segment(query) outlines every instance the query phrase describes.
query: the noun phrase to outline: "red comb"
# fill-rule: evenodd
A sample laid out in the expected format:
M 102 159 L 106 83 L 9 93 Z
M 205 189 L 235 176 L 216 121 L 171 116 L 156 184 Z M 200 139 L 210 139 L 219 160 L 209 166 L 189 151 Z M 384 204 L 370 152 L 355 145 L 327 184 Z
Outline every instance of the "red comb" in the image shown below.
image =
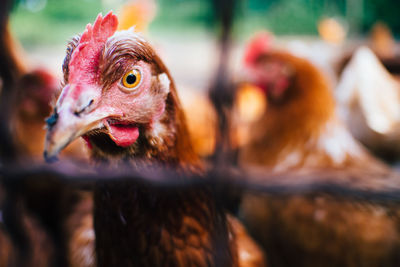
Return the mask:
M 113 35 L 117 29 L 118 23 L 117 16 L 110 12 L 103 18 L 101 13 L 99 14 L 93 26 L 90 24 L 87 25 L 85 30 L 81 37 L 78 45 L 72 54 L 69 66 L 69 82 L 72 83 L 82 82 L 89 83 L 94 83 L 97 75 L 99 56 L 107 39 Z
M 260 54 L 269 52 L 271 47 L 271 43 L 273 38 L 272 34 L 271 34 L 267 32 L 261 32 L 256 35 L 250 42 L 247 46 L 245 52 L 244 61 L 246 65 L 252 65 L 255 61 L 260 55 Z

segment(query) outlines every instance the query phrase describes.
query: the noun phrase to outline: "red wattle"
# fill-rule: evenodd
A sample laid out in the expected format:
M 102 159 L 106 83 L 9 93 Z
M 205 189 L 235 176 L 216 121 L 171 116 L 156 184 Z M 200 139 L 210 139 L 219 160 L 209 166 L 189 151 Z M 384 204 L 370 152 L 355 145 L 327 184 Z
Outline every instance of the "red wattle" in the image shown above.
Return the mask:
M 90 144 L 90 140 L 88 136 L 82 136 L 82 137 L 84 140 L 88 148 L 91 149 L 93 148 L 91 142 Z

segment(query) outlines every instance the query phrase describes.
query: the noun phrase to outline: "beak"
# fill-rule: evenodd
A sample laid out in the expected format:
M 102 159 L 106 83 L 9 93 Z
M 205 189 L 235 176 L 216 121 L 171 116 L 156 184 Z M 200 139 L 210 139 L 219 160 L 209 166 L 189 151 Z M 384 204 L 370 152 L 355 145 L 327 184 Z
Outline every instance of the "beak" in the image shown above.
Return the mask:
M 95 111 L 93 106 L 95 105 L 93 95 L 87 94 L 76 100 L 60 96 L 59 102 L 56 107 L 52 115 L 46 119 L 47 131 L 45 143 L 44 155 L 46 162 L 52 162 L 57 160 L 58 153 L 74 140 L 88 132 L 95 129 L 102 128 L 103 126 L 103 120 L 108 116 Z

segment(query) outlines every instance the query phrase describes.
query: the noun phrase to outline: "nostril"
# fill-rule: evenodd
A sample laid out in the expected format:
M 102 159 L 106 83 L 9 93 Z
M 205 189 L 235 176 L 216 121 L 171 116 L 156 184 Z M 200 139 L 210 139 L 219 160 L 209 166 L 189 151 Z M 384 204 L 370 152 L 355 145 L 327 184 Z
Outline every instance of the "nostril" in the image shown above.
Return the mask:
M 94 102 L 94 101 L 92 98 L 87 105 L 81 108 L 80 109 L 80 110 L 74 112 L 74 115 L 79 116 L 80 116 L 80 114 L 87 110 Z
M 49 156 L 48 152 L 46 151 L 44 151 L 43 155 L 47 163 L 53 163 L 57 161 L 58 160 L 57 156 Z
M 55 112 L 49 117 L 48 117 L 45 121 L 47 125 L 47 126 L 51 127 L 55 125 L 57 122 L 58 118 L 58 114 L 59 113 Z

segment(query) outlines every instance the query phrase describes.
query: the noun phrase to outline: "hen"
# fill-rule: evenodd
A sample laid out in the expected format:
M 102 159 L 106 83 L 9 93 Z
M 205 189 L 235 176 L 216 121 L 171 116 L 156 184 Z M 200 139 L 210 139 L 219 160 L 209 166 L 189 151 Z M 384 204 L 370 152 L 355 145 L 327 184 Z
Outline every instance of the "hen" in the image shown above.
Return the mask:
M 10 36 L 7 38 L 9 53 L 14 56 L 14 61 L 18 63 L 18 71 L 19 75 L 16 81 L 15 90 L 16 94 L 14 116 L 13 120 L 14 140 L 21 155 L 30 159 L 38 160 L 42 155 L 45 137 L 44 120 L 51 112 L 51 107 L 50 103 L 53 101 L 59 90 L 60 82 L 49 70 L 42 68 L 32 68 L 21 59 L 26 57 L 21 49 L 17 52 L 14 47 L 19 47 L 18 43 L 11 35 L 8 28 L 4 36 Z M 74 144 L 70 145 L 63 155 L 70 158 L 86 159 L 86 153 L 76 141 Z
M 399 137 L 400 129 L 400 81 L 394 76 L 392 76 L 379 60 L 377 56 L 367 47 L 360 47 L 354 54 L 342 73 L 341 79 L 336 88 L 336 97 L 338 100 L 340 114 L 347 124 L 352 134 L 366 146 L 378 155 L 392 162 L 398 160 L 400 155 L 400 141 Z
M 53 241 L 43 226 L 43 221 L 36 214 L 32 213 L 32 207 L 38 202 L 29 194 L 33 191 L 28 190 L 28 186 L 22 182 L 17 185 L 10 183 L 4 179 L 4 175 L 1 176 L 0 183 L 0 266 L 49 266 L 54 263 L 55 255 L 54 250 Z M 8 8 L 12 1 L 2 1 L 0 5 L 1 14 L 0 20 L 0 88 L 3 96 L 12 92 L 16 89 L 21 78 L 27 72 L 8 27 Z M 48 202 L 39 208 L 46 208 L 47 223 L 52 220 L 53 210 L 48 209 L 55 202 Z M 2 165 L 8 165 L 12 155 L 7 154 L 3 154 L 1 159 Z M 4 111 L 4 99 L 2 99 L 3 117 L 2 122 L 9 121 L 9 114 Z M 48 192 L 40 191 L 43 200 L 40 204 L 44 203 Z M 30 189 L 37 190 L 36 186 L 41 183 L 32 182 Z M 4 143 L 12 141 L 3 139 L 2 149 L 4 152 Z M 3 125 L 2 137 L 4 138 L 5 134 Z M 28 204 L 24 201 L 27 199 L 32 201 Z M 8 103 L 11 99 L 6 99 Z M 46 183 L 47 179 L 42 181 Z
M 17 94 L 16 98 L 15 119 L 13 122 L 15 131 L 15 141 L 18 146 L 20 154 L 31 157 L 39 157 L 39 153 L 42 149 L 44 144 L 44 137 L 45 133 L 44 129 L 44 118 L 46 118 L 51 111 L 51 107 L 49 103 L 54 96 L 59 85 L 58 80 L 51 74 L 45 70 L 40 69 L 30 72 L 25 72 L 18 81 L 15 89 Z
M 126 30 L 133 26 L 134 26 L 136 31 L 145 32 L 148 26 L 155 16 L 157 8 L 156 4 L 154 0 L 130 0 L 125 3 L 121 9 L 119 17 L 120 19 L 118 30 Z
M 63 248 L 70 233 L 75 231 L 75 225 L 64 226 L 63 222 L 67 217 L 69 221 L 82 220 L 75 215 L 70 219 L 71 209 L 81 209 L 80 194 L 51 177 L 44 175 L 37 179 L 30 179 L 33 177 L 23 177 L 17 182 L 8 183 L 2 175 L 0 182 L 0 246 L 2 251 L 0 255 L 0 266 L 63 266 L 66 257 L 53 248 L 55 247 Z M 13 116 L 9 119 L 12 124 L 12 130 L 11 134 L 16 147 L 18 158 L 25 164 L 42 156 L 45 135 L 44 120 L 51 112 L 51 108 L 49 104 L 59 87 L 59 82 L 47 69 L 33 69 L 28 66 L 25 54 L 19 47 L 18 41 L 12 35 L 7 20 L 3 20 L 0 30 L 0 57 L 1 67 L 0 80 L 4 82 L 0 86 L 13 92 L 15 96 L 12 100 Z M 75 145 L 69 147 L 64 155 L 72 156 L 81 160 L 85 157 L 81 145 L 78 150 Z M 0 3 L 0 9 L 5 7 L 7 1 Z M 20 253 L 25 253 L 23 257 Z
M 376 22 L 373 26 L 371 31 L 370 38 L 370 42 L 373 50 L 380 58 L 385 59 L 394 59 L 396 56 L 396 42 L 390 28 L 384 23 L 380 22 Z
M 96 162 L 118 167 L 124 164 L 134 167 L 139 163 L 158 163 L 175 168 L 184 173 L 200 172 L 201 168 L 198 158 L 192 150 L 184 118 L 173 80 L 165 66 L 148 42 L 131 30 L 116 32 L 118 22 L 116 16 L 109 12 L 104 18 L 100 14 L 93 26 L 89 24 L 83 34 L 70 43 L 63 67 L 65 84 L 51 117 L 47 121 L 48 127 L 44 156 L 50 161 L 69 143 L 82 135 L 91 150 L 92 159 Z M 97 183 L 94 195 L 94 223 L 96 256 L 97 266 L 263 266 L 262 256 L 250 239 L 224 212 L 214 201 L 214 196 L 209 188 L 198 188 L 185 192 L 178 189 L 164 189 L 127 181 Z M 241 245 L 243 240 L 252 244 L 251 251 Z M 215 242 L 216 237 L 221 246 L 216 251 Z
M 53 100 L 59 88 L 59 80 L 48 70 L 44 68 L 32 68 L 27 62 L 26 55 L 18 41 L 14 38 L 8 25 L 7 25 L 0 30 L 0 46 L 2 49 L 2 57 L 5 66 L 8 66 L 7 70 L 13 77 L 15 84 L 12 86 L 15 93 L 15 98 L 13 103 L 14 111 L 14 115 L 12 119 L 13 138 L 18 150 L 19 155 L 29 159 L 37 159 L 41 157 L 44 143 L 45 129 L 44 119 L 51 113 L 51 107 L 49 103 Z M 85 152 L 75 144 L 66 149 L 68 150 L 62 154 L 81 159 L 85 158 Z M 0 80 L 0 88 L 3 86 L 1 78 Z
M 283 173 L 287 171 L 301 172 L 306 170 L 321 171 L 326 174 L 331 173 L 337 180 L 343 181 L 350 185 L 361 182 L 368 186 L 378 183 L 387 183 L 394 173 L 383 164 L 374 158 L 352 137 L 336 115 L 334 98 L 326 80 L 314 66 L 304 59 L 299 58 L 282 51 L 275 51 L 264 46 L 266 42 L 262 36 L 253 40 L 246 51 L 245 64 L 254 81 L 267 99 L 268 104 L 263 116 L 250 127 L 250 141 L 240 150 L 239 161 L 245 167 L 252 166 L 263 167 L 274 173 Z M 245 194 L 240 207 L 241 216 L 249 230 L 265 249 L 271 266 L 398 266 L 400 262 L 399 253 L 400 238 L 398 213 L 396 208 L 375 204 L 359 204 L 343 199 L 336 199 L 322 194 L 286 197 L 279 199 L 264 195 L 253 195 Z

